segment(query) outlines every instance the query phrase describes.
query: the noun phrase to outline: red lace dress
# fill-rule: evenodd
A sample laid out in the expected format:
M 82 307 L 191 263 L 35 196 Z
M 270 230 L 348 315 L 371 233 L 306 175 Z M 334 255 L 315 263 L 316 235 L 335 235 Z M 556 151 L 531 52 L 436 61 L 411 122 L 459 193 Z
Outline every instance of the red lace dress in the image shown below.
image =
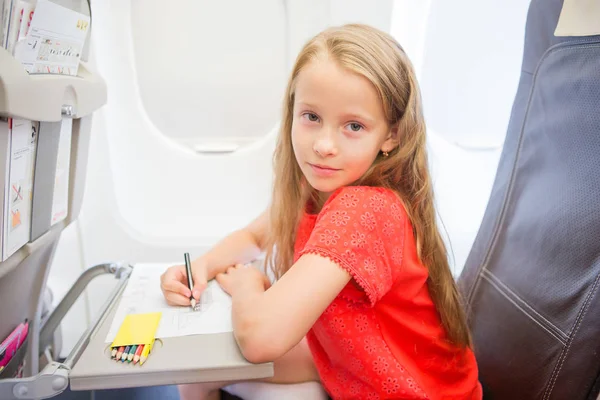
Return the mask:
M 462 351 L 448 343 L 426 284 L 428 272 L 418 259 L 410 221 L 399 198 L 391 190 L 371 187 L 343 187 L 333 193 L 319 214 L 305 214 L 301 221 L 295 245 L 295 260 L 307 253 L 315 253 L 330 259 L 350 273 L 353 278 L 319 318 L 306 336 L 324 387 L 333 399 L 482 399 L 482 394 L 475 357 L 471 350 Z

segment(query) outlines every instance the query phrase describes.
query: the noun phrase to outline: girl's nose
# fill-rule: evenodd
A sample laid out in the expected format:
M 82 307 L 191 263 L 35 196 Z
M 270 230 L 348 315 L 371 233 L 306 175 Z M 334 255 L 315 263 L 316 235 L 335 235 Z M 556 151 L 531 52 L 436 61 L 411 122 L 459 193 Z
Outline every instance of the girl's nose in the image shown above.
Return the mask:
M 323 157 L 331 156 L 337 154 L 337 147 L 335 141 L 335 128 L 325 128 L 321 129 L 315 138 L 313 145 L 313 150 L 319 155 Z

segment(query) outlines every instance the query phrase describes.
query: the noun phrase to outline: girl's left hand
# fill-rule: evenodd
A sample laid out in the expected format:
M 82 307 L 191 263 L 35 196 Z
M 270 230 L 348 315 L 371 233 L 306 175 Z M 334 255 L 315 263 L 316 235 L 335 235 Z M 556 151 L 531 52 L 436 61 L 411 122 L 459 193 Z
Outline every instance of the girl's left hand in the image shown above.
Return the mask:
M 271 282 L 267 276 L 254 267 L 241 264 L 236 265 L 228 268 L 225 273 L 218 274 L 215 278 L 225 292 L 232 296 L 236 293 L 243 292 L 263 292 L 271 286 Z

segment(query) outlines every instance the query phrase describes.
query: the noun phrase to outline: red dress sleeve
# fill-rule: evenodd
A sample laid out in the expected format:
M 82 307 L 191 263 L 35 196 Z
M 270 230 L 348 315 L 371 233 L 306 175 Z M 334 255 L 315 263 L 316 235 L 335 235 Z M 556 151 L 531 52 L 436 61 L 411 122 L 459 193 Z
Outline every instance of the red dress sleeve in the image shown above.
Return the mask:
M 312 232 L 300 254 L 315 253 L 330 259 L 348 272 L 367 297 L 371 307 L 386 294 L 393 285 L 395 273 L 401 265 L 406 217 L 402 204 L 394 192 L 389 189 L 359 186 L 361 187 L 345 187 L 333 193 L 319 214 Z

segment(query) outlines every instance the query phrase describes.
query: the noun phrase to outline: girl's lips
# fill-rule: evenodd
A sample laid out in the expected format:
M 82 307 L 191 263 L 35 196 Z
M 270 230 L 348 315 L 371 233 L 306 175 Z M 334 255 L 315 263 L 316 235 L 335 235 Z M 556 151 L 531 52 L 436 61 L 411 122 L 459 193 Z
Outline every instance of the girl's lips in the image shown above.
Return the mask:
M 330 176 L 334 174 L 340 170 L 338 169 L 332 168 L 320 165 L 314 164 L 309 164 L 315 174 L 321 176 Z

